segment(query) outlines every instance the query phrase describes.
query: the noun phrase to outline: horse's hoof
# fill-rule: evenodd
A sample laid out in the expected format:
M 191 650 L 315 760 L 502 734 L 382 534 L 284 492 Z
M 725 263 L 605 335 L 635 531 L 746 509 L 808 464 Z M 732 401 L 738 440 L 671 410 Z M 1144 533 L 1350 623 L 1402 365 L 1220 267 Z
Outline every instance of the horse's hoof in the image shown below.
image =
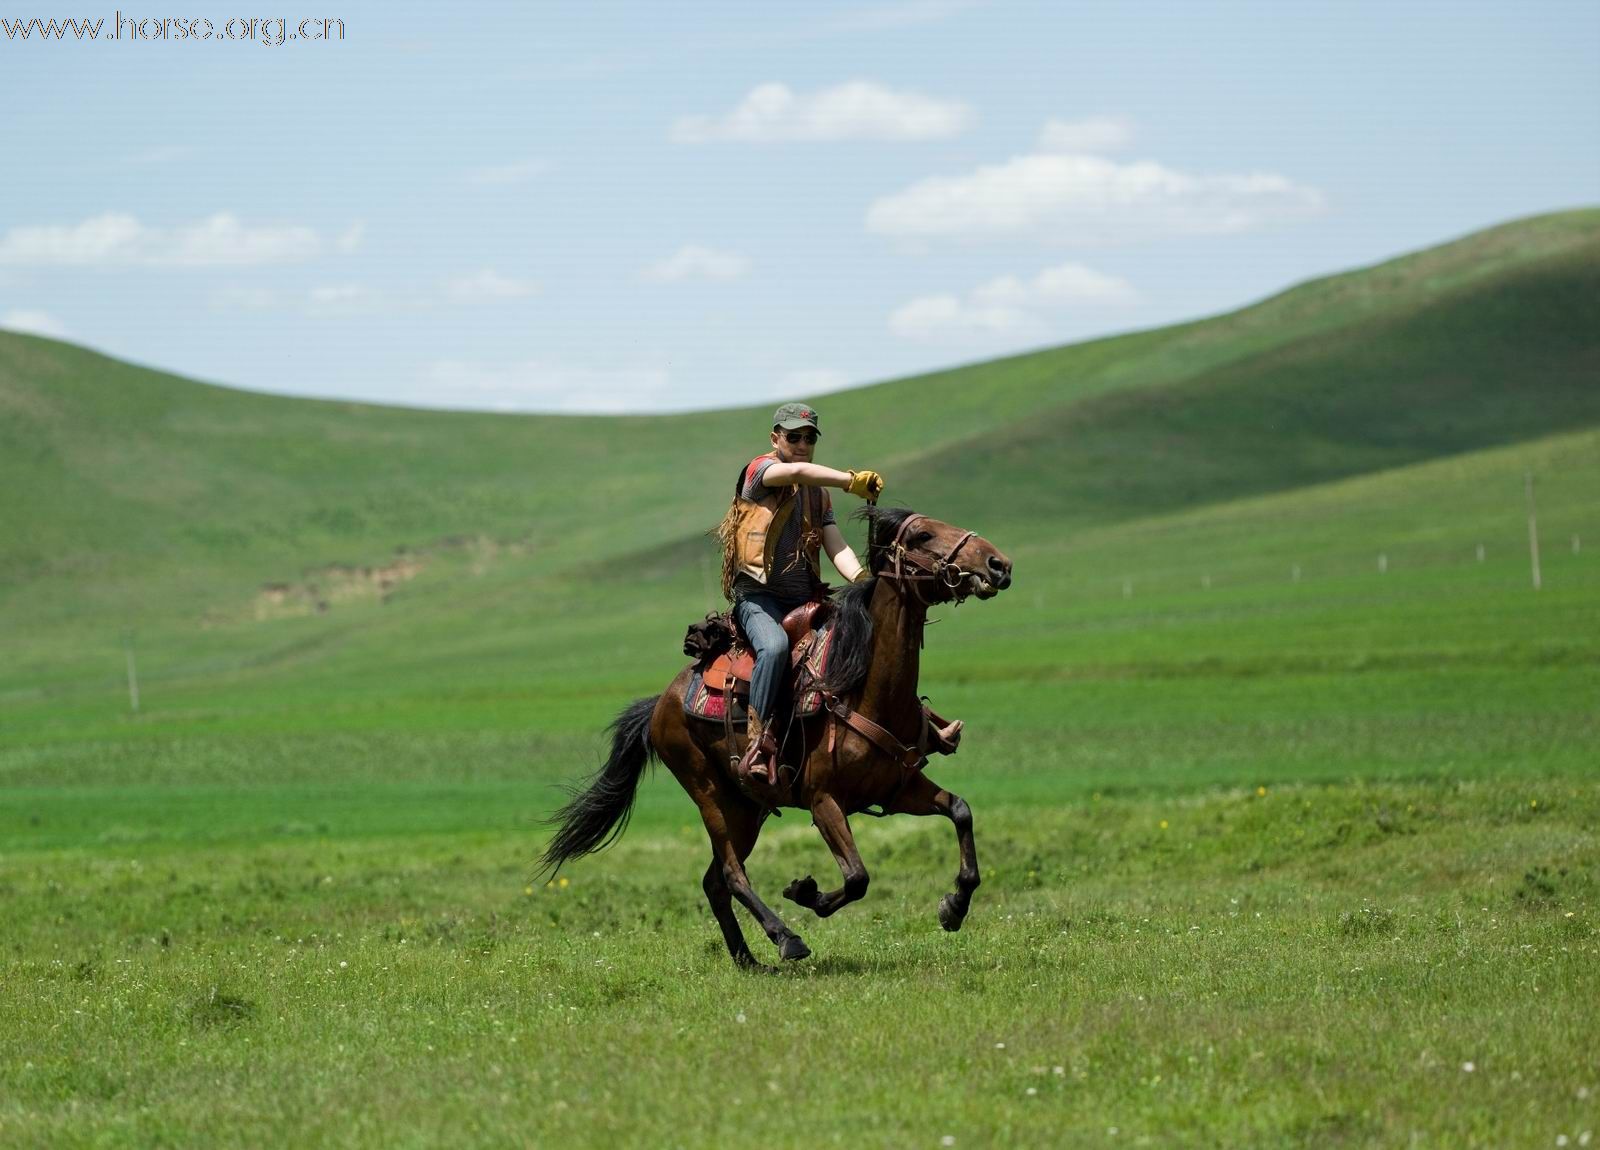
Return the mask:
M 783 890 L 783 897 L 803 907 L 810 908 L 814 907 L 819 892 L 817 883 L 812 876 L 808 875 L 803 878 L 794 880 Z
M 946 894 L 941 898 L 938 909 L 938 916 L 941 927 L 948 932 L 954 932 L 960 930 L 967 913 L 967 909 L 960 905 L 957 894 Z
M 799 936 L 789 936 L 780 946 L 780 957 L 784 960 L 800 960 L 808 957 L 812 954 L 810 949 Z

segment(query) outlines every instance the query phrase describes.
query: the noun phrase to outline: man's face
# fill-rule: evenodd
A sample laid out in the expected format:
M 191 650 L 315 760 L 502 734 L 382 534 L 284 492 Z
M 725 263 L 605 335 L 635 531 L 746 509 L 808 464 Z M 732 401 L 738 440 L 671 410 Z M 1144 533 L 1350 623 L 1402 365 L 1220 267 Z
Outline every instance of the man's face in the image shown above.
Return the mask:
M 816 431 L 808 426 L 800 429 L 791 431 L 776 427 L 772 433 L 772 441 L 777 452 L 778 459 L 783 462 L 810 462 L 814 459 Z M 790 442 L 790 437 L 798 437 L 798 442 Z

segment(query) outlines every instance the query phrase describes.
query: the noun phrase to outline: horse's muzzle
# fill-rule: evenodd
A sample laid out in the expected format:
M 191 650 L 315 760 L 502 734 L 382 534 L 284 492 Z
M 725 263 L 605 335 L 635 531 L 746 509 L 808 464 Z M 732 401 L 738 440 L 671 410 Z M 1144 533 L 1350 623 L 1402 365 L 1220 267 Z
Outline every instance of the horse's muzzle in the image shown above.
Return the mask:
M 996 591 L 1007 589 L 1011 585 L 1012 577 L 1012 564 L 1010 560 L 997 555 L 991 555 L 987 560 L 987 565 L 990 575 L 988 582 L 993 586 Z

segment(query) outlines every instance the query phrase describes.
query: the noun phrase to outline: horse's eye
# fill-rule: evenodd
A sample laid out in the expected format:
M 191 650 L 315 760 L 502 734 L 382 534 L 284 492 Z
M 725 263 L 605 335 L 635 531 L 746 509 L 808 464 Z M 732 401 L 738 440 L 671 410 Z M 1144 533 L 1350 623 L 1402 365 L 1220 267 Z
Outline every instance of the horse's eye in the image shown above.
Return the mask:
M 914 540 L 914 544 L 920 544 L 928 542 L 935 538 L 934 533 L 929 531 L 923 531 L 918 533 Z

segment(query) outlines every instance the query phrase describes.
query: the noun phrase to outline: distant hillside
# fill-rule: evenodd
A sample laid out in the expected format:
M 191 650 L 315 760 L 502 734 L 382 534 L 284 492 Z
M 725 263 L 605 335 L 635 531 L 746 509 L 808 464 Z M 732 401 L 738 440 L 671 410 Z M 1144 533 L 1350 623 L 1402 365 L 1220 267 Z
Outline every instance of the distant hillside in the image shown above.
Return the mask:
M 1100 523 L 1297 486 L 1600 423 L 1600 210 L 1588 209 L 1515 222 L 1370 268 L 1318 280 L 1228 315 L 879 384 L 827 397 L 824 462 L 886 470 L 890 500 L 973 522 L 1033 518 Z M 509 545 L 530 574 L 644 553 L 686 561 L 722 510 L 731 473 L 761 442 L 766 408 L 681 416 L 579 417 L 441 413 L 257 395 L 185 380 L 46 339 L 0 332 L 0 618 L 35 623 L 99 612 L 195 613 L 327 564 L 389 565 L 398 549 Z
M 1041 412 L 1037 418 L 987 431 L 903 468 L 897 478 L 958 518 L 995 517 L 995 477 L 1007 476 L 1004 517 L 1102 523 L 1305 486 L 1600 424 L 1600 235 L 1538 261 L 1430 292 L 1345 327 L 1299 335 L 1161 385 L 1121 390 Z

